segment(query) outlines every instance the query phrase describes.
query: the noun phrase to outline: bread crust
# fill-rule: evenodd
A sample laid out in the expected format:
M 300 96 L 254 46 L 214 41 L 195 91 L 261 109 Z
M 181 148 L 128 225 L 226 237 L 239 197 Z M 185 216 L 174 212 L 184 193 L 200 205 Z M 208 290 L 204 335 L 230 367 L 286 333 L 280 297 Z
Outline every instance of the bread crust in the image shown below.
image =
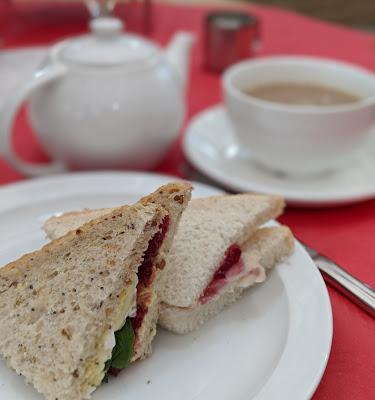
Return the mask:
M 140 203 L 144 205 L 155 204 L 162 207 L 167 213 L 169 217 L 169 225 L 168 230 L 154 262 L 155 268 L 154 277 L 154 281 L 147 291 L 148 298 L 149 296 L 148 311 L 137 334 L 136 351 L 132 361 L 145 358 L 152 353 L 152 341 L 155 336 L 160 304 L 160 295 L 163 284 L 163 277 L 165 273 L 166 258 L 170 250 L 182 214 L 191 198 L 192 186 L 188 183 L 170 183 L 161 187 L 153 193 L 141 199 Z

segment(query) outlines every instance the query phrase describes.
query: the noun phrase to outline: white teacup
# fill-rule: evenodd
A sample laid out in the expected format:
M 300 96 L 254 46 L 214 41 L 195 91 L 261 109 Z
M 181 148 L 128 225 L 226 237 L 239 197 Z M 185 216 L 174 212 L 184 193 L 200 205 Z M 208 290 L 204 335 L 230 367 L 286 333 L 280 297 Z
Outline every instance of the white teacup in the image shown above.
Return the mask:
M 267 167 L 291 175 L 313 175 L 337 168 L 355 155 L 369 136 L 375 120 L 375 76 L 368 71 L 349 64 L 317 58 L 302 57 L 268 57 L 239 63 L 228 69 L 223 78 L 224 95 L 226 108 L 240 144 L 248 148 L 253 159 Z M 360 101 L 340 105 L 318 106 L 292 105 L 271 102 L 255 98 L 243 92 L 249 88 L 272 83 L 306 83 L 335 88 L 360 97 Z

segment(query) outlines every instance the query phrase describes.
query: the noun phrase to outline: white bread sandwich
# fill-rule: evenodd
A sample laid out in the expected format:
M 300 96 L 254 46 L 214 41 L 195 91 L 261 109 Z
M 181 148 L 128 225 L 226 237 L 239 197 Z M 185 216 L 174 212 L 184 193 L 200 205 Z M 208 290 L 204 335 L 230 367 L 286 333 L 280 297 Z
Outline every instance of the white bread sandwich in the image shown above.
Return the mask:
M 293 236 L 287 228 L 283 227 L 258 229 L 260 225 L 280 215 L 283 211 L 284 203 L 281 197 L 245 194 L 229 196 L 216 196 L 203 199 L 192 200 L 183 215 L 169 255 L 163 281 L 162 301 L 159 323 L 168 329 L 178 333 L 186 333 L 194 329 L 211 317 L 220 312 L 225 305 L 235 301 L 245 288 L 265 279 L 265 271 L 290 254 L 293 248 Z M 52 238 L 62 234 L 73 227 L 75 222 L 81 223 L 103 212 L 103 210 L 88 210 L 80 214 L 78 222 L 68 214 L 49 220 L 44 226 L 46 233 Z
M 167 259 L 167 270 L 163 287 L 162 306 L 158 324 L 174 332 L 182 334 L 192 331 L 217 314 L 227 305 L 237 300 L 244 289 L 256 283 L 263 282 L 266 278 L 266 272 L 290 254 L 293 248 L 293 236 L 287 227 L 258 228 L 267 221 L 280 215 L 283 211 L 284 203 L 281 197 L 244 194 L 243 195 L 217 196 L 192 201 L 183 216 L 171 250 Z
M 159 324 L 170 331 L 181 334 L 185 334 L 197 329 L 208 320 L 218 314 L 227 306 L 237 301 L 245 289 L 265 281 L 267 272 L 279 262 L 284 260 L 293 250 L 294 244 L 293 236 L 288 228 L 284 226 L 259 228 L 243 245 L 231 244 L 226 251 L 219 251 L 221 258 L 219 264 L 210 264 L 215 266 L 209 276 L 201 271 L 208 266 L 205 261 L 217 259 L 214 253 L 219 249 L 209 249 L 194 260 L 191 265 L 184 257 L 191 258 L 185 254 L 168 261 L 170 269 L 176 270 L 179 261 L 184 258 L 184 266 L 183 273 L 172 279 L 171 270 L 166 275 L 166 280 L 164 300 L 161 307 L 159 319 Z
M 26 255 L 0 269 L 0 353 L 11 368 L 21 375 L 49 400 L 88 400 L 97 386 L 101 384 L 109 367 L 117 372 L 128 364 L 131 359 L 144 358 L 150 351 L 157 317 L 160 274 L 165 264 L 165 258 L 182 212 L 190 198 L 191 186 L 186 184 L 170 184 L 132 206 L 123 206 L 106 212 L 100 217 L 88 222 L 46 245 L 42 249 Z

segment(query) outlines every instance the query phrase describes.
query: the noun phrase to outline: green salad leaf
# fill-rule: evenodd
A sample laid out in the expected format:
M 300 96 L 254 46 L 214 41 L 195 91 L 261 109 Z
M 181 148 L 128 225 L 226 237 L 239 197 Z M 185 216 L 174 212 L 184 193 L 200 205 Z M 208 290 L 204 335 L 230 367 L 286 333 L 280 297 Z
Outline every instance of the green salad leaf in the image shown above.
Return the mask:
M 135 335 L 130 319 L 127 319 L 125 325 L 119 330 L 115 332 L 115 338 L 116 342 L 115 346 L 112 351 L 112 358 L 106 361 L 104 370 L 105 374 L 103 381 L 105 384 L 108 380 L 108 372 L 110 368 L 122 369 L 126 368 L 129 364 L 134 352 Z
M 130 319 L 127 319 L 125 325 L 119 330 L 115 332 L 115 336 L 116 344 L 112 352 L 111 367 L 119 369 L 123 369 L 127 367 L 134 352 L 135 335 Z

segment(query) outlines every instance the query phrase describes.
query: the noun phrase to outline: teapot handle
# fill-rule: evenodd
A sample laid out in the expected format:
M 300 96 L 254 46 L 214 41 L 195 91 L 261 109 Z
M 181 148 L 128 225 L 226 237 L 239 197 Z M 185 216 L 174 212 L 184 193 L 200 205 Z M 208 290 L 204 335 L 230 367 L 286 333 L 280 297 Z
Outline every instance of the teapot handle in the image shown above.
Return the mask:
M 13 122 L 20 106 L 33 92 L 41 86 L 60 78 L 66 74 L 67 70 L 65 66 L 58 64 L 54 64 L 34 73 L 33 77 L 23 85 L 19 87 L 13 92 L 11 96 L 3 105 L 0 112 L 0 150 L 3 156 L 8 163 L 17 170 L 26 176 L 39 176 L 62 172 L 66 169 L 61 161 L 53 161 L 48 165 L 41 164 L 37 165 L 21 160 L 14 151 L 11 141 Z

